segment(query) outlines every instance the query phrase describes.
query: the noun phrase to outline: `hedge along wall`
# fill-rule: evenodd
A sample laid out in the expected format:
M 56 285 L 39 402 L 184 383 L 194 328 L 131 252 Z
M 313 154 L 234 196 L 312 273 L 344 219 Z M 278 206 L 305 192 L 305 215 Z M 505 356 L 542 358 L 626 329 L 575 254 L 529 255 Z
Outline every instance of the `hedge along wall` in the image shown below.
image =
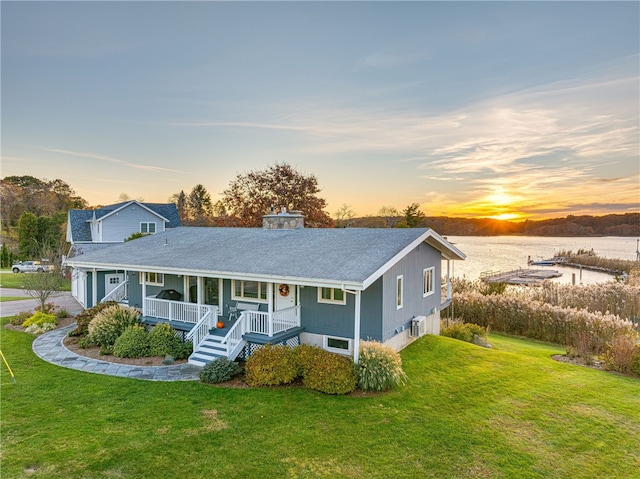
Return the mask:
M 485 296 L 476 292 L 464 292 L 453 295 L 453 315 L 465 322 L 473 323 L 499 331 L 563 345 L 576 346 L 581 335 L 587 334 L 591 337 L 594 353 L 599 354 L 605 351 L 606 345 L 614 337 L 620 335 L 638 337 L 630 321 L 624 320 L 615 315 L 572 308 L 565 308 L 526 298 L 503 295 L 491 295 Z

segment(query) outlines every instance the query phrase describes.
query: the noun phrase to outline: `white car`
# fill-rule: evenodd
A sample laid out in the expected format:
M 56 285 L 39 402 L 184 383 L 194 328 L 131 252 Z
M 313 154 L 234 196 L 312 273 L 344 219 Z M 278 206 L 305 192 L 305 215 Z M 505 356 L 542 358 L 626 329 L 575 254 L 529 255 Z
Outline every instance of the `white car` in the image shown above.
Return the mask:
M 39 272 L 37 273 L 46 272 L 50 272 L 52 268 L 49 264 L 38 261 L 26 261 L 13 264 L 11 268 L 14 273 L 20 273 Z

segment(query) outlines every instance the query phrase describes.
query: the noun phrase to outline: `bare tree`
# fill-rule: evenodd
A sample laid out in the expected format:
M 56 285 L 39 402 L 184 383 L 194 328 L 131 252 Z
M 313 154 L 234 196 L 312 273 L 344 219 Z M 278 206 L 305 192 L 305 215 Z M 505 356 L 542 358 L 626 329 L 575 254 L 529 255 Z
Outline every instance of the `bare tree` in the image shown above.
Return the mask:
M 386 227 L 390 228 L 395 226 L 400 220 L 400 214 L 396 208 L 392 206 L 383 206 L 378 212 L 378 216 L 383 217 L 386 224 Z
M 338 228 L 343 228 L 347 227 L 351 225 L 351 221 L 355 217 L 355 213 L 349 204 L 344 203 L 336 212 L 334 215 L 336 221 L 335 226 Z
M 52 269 L 48 272 L 34 273 L 26 273 L 23 281 L 25 293 L 39 302 L 41 311 L 45 311 L 45 306 L 48 300 L 61 294 L 63 289 L 67 282 L 67 280 L 63 275 L 61 267 L 61 261 L 62 257 L 61 250 L 62 245 L 57 248 L 50 248 L 46 247 L 42 249 L 39 256 L 43 258 L 48 258 Z

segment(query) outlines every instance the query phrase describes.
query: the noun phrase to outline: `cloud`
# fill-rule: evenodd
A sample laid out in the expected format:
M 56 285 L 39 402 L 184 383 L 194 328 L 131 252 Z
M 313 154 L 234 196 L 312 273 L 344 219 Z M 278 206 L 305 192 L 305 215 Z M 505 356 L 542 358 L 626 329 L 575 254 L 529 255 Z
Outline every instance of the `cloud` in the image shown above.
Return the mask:
M 175 173 L 184 173 L 183 171 L 150 165 L 146 165 L 134 163 L 100 154 L 85 152 L 80 152 L 64 149 L 41 147 L 36 147 L 37 149 L 48 152 L 88 159 L 94 159 L 107 162 L 115 163 L 126 167 L 148 171 Z
M 424 53 L 402 53 L 396 52 L 391 49 L 384 49 L 377 52 L 364 56 L 356 61 L 356 68 L 382 68 L 384 69 L 395 68 L 411 64 L 418 61 L 424 57 Z

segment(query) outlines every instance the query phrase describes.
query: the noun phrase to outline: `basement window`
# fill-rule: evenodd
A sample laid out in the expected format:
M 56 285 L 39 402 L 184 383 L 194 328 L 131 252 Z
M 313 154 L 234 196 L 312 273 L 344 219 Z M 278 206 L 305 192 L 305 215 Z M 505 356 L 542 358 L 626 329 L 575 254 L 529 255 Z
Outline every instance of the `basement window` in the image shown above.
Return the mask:
M 352 340 L 347 338 L 324 336 L 323 339 L 323 346 L 325 350 L 336 353 L 340 354 L 347 355 L 351 354 L 351 344 Z

